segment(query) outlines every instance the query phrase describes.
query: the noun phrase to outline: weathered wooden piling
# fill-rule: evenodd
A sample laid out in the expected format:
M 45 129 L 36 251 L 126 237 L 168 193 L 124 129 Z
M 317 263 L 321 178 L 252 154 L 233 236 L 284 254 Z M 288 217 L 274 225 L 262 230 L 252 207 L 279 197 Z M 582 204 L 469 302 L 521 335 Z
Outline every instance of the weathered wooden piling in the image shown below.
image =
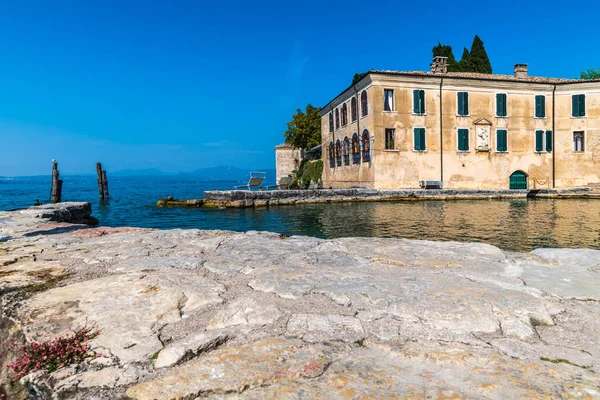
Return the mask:
M 102 173 L 102 167 L 100 162 L 96 162 L 96 168 L 98 184 L 98 188 L 99 196 L 101 200 L 104 200 L 104 189 Z
M 52 175 L 51 198 L 51 203 L 57 203 L 61 202 L 62 196 L 62 187 L 63 181 L 59 179 L 58 163 L 53 159 L 52 171 Z
M 106 199 L 110 198 L 109 197 L 108 181 L 107 180 L 106 172 L 104 169 L 102 172 L 102 179 L 104 194 Z

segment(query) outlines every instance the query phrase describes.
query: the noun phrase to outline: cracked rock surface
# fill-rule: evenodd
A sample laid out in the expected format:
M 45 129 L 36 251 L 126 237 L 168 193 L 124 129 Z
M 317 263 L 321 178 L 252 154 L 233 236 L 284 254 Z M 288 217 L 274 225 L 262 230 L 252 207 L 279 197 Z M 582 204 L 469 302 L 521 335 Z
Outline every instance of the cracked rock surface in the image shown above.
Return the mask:
M 96 322 L 103 332 L 90 343 L 104 356 L 49 373 L 35 372 L 20 381 L 26 390 L 16 393 L 6 385 L 1 389 L 14 398 L 149 399 L 212 398 L 222 399 L 381 398 L 600 398 L 600 251 L 581 249 L 539 249 L 529 253 L 509 253 L 485 244 L 440 242 L 373 238 L 348 238 L 329 240 L 306 237 L 285 237 L 273 233 L 92 227 L 70 223 L 87 219 L 88 207 L 79 203 L 64 203 L 59 206 L 0 213 L 0 341 L 1 383 L 9 380 L 3 365 L 12 361 L 12 352 L 5 351 L 8 341 L 47 340 L 84 325 L 86 320 Z

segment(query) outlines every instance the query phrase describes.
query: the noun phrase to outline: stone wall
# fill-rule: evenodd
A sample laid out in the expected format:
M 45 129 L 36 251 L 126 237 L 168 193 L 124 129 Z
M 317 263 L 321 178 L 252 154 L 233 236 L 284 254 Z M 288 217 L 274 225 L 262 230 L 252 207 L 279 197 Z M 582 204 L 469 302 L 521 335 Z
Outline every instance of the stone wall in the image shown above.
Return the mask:
M 297 190 L 255 191 L 234 190 L 230 191 L 204 191 L 204 207 L 227 207 L 236 208 L 257 207 L 279 205 L 306 204 L 345 202 L 391 201 L 440 200 L 510 199 L 524 199 L 529 197 L 550 198 L 600 198 L 600 193 L 594 191 L 590 188 L 555 189 L 534 191 L 518 190 L 464 190 L 460 189 L 426 190 L 403 189 L 399 190 L 356 189 L 331 189 Z
M 275 147 L 276 161 L 276 180 L 278 183 L 281 178 L 292 174 L 293 171 L 297 170 L 302 159 L 302 150 L 298 149 L 286 144 L 283 144 Z

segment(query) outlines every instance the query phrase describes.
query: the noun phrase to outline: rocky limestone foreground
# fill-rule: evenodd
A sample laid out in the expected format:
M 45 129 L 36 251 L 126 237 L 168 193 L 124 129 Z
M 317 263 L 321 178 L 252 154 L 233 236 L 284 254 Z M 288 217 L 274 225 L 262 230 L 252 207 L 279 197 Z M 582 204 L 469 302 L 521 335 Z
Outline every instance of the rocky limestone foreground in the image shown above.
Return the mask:
M 439 242 L 373 238 L 320 239 L 308 237 L 287 237 L 272 233 L 91 227 L 68 223 L 71 211 L 86 208 L 84 203 L 66 203 L 59 206 L 0 213 L 0 353 L 2 390 L 11 398 L 64 399 L 183 399 L 434 398 L 600 398 L 600 250 L 541 249 L 528 253 L 507 253 L 486 244 Z M 103 332 L 91 343 L 104 356 L 49 373 L 35 372 L 10 386 L 5 364 L 13 359 L 6 343 L 49 339 L 85 324 L 95 320 Z

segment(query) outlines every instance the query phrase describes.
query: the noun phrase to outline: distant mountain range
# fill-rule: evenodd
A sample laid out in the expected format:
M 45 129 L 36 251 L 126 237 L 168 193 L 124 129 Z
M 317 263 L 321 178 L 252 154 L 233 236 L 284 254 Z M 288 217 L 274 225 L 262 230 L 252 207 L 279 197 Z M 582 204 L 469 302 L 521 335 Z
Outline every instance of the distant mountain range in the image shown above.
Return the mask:
M 127 169 L 110 172 L 107 175 L 116 177 L 123 176 L 166 176 L 171 175 L 192 177 L 204 180 L 219 180 L 246 181 L 249 177 L 251 171 L 266 172 L 266 182 L 275 182 L 275 169 L 270 168 L 264 169 L 246 170 L 231 166 L 216 166 L 218 167 L 201 168 L 190 172 L 166 173 L 159 169 L 155 168 L 134 170 L 132 169 Z

